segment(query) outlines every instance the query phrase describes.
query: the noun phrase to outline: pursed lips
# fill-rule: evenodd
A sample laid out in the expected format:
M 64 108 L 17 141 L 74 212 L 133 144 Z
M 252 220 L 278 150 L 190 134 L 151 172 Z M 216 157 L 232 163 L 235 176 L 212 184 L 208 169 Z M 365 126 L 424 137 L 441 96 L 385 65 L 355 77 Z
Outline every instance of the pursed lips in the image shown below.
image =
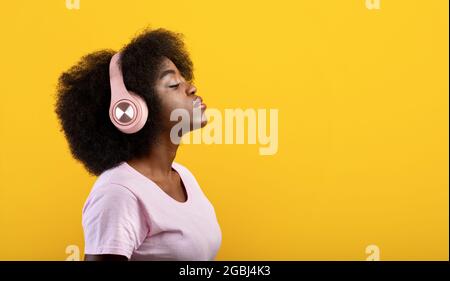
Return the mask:
M 200 106 L 202 110 L 206 109 L 206 105 L 207 104 L 203 103 L 203 99 L 199 96 L 198 96 L 193 100 L 193 104 L 194 108 L 195 108 Z

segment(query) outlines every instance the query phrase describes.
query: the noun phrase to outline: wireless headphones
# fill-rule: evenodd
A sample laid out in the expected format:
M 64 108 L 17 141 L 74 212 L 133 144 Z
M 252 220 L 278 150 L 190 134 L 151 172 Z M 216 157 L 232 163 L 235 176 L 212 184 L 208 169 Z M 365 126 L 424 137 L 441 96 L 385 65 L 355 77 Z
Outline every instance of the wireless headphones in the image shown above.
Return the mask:
M 123 133 L 130 134 L 138 132 L 146 123 L 148 116 L 148 109 L 145 101 L 138 95 L 126 89 L 124 82 L 122 73 L 119 64 L 121 53 L 117 53 L 111 58 L 109 69 L 111 92 L 111 99 L 109 111 L 109 115 L 112 123 Z

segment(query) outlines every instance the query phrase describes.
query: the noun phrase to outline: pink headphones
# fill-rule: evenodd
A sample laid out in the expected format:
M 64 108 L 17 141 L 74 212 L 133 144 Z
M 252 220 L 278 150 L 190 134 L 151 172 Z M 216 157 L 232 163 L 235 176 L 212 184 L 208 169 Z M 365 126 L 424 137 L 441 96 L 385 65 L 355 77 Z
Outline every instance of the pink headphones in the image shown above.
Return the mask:
M 116 53 L 111 59 L 109 69 L 111 92 L 111 99 L 109 111 L 109 115 L 112 122 L 121 132 L 128 134 L 136 133 L 145 125 L 148 115 L 148 109 L 145 101 L 138 95 L 126 89 L 124 82 L 122 73 L 119 65 L 120 53 Z

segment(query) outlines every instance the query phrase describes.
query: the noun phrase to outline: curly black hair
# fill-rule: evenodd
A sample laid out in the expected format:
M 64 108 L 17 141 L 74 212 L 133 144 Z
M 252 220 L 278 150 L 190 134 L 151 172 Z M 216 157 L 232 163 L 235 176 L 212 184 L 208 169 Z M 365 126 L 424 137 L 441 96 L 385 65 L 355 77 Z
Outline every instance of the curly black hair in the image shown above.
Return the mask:
M 63 132 L 67 140 L 73 157 L 81 162 L 90 174 L 97 175 L 108 169 L 115 167 L 121 162 L 148 154 L 156 138 L 161 131 L 161 102 L 154 89 L 157 74 L 160 69 L 164 57 L 170 59 L 176 66 L 184 78 L 188 81 L 193 81 L 193 65 L 182 39 L 184 35 L 161 28 L 154 30 L 146 27 L 143 32 L 139 34 L 128 44 L 122 48 L 121 65 L 125 84 L 127 89 L 139 95 L 146 101 L 149 111 L 146 123 L 141 130 L 133 134 L 126 134 L 119 131 L 112 123 L 109 118 L 109 109 L 111 96 L 109 74 L 109 64 L 112 57 L 116 52 L 110 49 L 96 51 L 82 57 L 78 63 L 60 75 L 57 87 L 55 110 Z

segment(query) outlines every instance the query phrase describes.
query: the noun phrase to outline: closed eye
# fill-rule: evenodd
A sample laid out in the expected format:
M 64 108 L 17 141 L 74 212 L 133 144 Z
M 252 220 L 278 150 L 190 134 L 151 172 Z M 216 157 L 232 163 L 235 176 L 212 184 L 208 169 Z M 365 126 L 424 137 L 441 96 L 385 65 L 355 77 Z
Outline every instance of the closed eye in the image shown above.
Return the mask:
M 181 84 L 179 83 L 177 84 L 171 85 L 168 87 L 173 88 L 179 88 L 177 87 Z

